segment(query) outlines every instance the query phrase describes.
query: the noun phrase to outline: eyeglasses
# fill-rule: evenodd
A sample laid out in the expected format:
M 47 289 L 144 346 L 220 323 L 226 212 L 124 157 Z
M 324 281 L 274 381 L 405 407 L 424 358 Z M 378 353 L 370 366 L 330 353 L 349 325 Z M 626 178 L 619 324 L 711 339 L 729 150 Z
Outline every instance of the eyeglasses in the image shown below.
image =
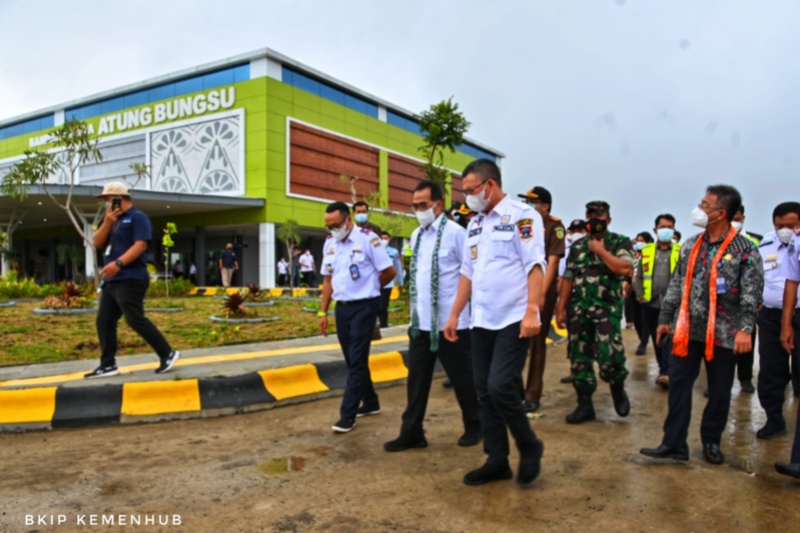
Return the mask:
M 711 206 L 707 204 L 704 203 L 706 202 L 702 202 L 697 206 L 701 209 L 707 212 L 713 212 L 718 210 L 722 210 L 722 208 L 715 206 Z
M 329 231 L 342 228 L 346 223 L 347 221 L 347 217 L 345 217 L 338 223 L 330 225 L 325 225 L 325 229 Z
M 465 195 L 472 196 L 476 194 L 480 188 L 485 188 L 485 187 L 488 182 L 488 180 L 482 182 L 478 185 L 470 189 L 464 189 L 463 191 Z
M 431 203 L 425 202 L 422 202 L 418 203 L 412 203 L 410 206 L 410 210 L 413 212 L 421 211 L 425 211 L 429 209 L 435 205 L 435 202 Z

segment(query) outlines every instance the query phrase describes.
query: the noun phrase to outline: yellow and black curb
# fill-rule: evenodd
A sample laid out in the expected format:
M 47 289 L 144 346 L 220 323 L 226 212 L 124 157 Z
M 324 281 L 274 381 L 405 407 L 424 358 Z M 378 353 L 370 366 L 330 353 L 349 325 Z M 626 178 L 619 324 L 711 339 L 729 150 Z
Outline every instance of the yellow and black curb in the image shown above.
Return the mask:
M 344 360 L 320 363 L 305 364 L 246 373 L 239 376 L 72 387 L 66 386 L 41 387 L 0 391 L 0 432 L 83 427 L 87 426 L 207 417 L 269 408 L 285 404 L 342 394 L 347 378 L 347 368 Z M 405 351 L 371 355 L 369 361 L 373 382 L 384 386 L 398 383 L 408 376 Z

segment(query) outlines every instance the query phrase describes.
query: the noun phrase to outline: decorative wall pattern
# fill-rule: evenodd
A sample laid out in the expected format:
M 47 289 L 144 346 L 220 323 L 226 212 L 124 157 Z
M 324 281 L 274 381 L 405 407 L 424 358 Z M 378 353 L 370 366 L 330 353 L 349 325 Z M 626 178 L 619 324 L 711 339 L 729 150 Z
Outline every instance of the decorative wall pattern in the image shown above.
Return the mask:
M 240 117 L 235 116 L 186 125 L 150 133 L 152 190 L 156 191 L 195 194 L 207 194 L 236 196 L 244 194 L 244 179 L 242 171 L 241 150 L 242 137 Z

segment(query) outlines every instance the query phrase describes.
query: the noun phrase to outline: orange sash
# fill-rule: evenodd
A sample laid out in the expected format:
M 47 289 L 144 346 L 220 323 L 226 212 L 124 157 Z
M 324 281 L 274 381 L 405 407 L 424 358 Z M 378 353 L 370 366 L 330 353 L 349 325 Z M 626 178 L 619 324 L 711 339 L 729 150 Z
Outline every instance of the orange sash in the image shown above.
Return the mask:
M 679 314 L 673 340 L 673 354 L 680 357 L 686 357 L 688 353 L 690 327 L 689 304 L 695 266 L 705 234 L 704 231 L 698 238 L 691 252 L 688 262 Z M 708 321 L 705 345 L 705 357 L 707 361 L 713 360 L 716 317 L 718 265 L 733 238 L 737 235 L 737 231 L 731 227 L 727 236 L 721 244 L 713 259 L 709 281 L 709 300 Z

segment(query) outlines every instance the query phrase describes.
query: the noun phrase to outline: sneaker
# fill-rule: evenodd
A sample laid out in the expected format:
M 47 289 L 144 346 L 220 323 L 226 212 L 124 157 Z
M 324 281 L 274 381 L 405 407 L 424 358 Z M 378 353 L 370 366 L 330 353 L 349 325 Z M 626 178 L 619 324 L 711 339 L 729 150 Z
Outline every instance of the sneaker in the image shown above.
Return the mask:
M 364 405 L 359 408 L 356 413 L 356 417 L 360 417 L 381 414 L 381 409 L 379 405 L 373 406 L 368 406 Z
M 168 357 L 164 360 L 162 360 L 160 365 L 155 371 L 155 373 L 160 374 L 168 372 L 171 370 L 180 357 L 180 352 L 173 350 Z
M 104 367 L 100 366 L 91 372 L 84 375 L 84 379 L 91 379 L 109 377 L 115 376 L 119 375 L 119 371 L 116 365 Z
M 342 418 L 332 426 L 332 431 L 339 433 L 347 433 L 353 430 L 356 426 L 356 422 L 354 418 Z

